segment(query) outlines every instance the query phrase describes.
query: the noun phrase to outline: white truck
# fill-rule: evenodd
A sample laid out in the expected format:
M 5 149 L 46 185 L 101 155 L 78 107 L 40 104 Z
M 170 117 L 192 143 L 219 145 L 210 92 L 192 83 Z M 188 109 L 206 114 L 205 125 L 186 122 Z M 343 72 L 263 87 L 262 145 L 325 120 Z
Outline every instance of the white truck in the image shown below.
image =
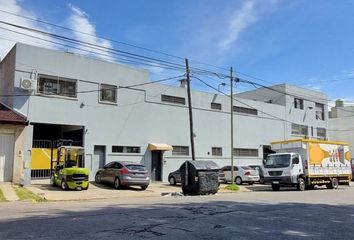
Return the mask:
M 329 189 L 337 189 L 340 182 L 349 185 L 351 178 L 351 166 L 349 148 L 349 144 L 344 142 L 325 141 L 306 139 L 295 139 L 293 140 L 273 142 L 271 144 L 272 148 L 276 153 L 268 155 L 263 162 L 264 170 L 264 177 L 265 183 L 271 184 L 273 190 L 278 191 L 281 186 L 296 186 L 298 190 L 303 191 L 306 189 L 313 189 L 315 185 L 325 185 Z

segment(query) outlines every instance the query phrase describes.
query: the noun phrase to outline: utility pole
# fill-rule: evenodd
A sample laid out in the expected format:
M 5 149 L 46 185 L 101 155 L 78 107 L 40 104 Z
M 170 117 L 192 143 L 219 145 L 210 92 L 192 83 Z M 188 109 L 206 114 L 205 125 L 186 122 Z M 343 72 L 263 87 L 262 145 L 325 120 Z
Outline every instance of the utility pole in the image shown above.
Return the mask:
M 230 111 L 231 121 L 231 184 L 234 184 L 234 164 L 233 160 L 234 156 L 234 148 L 233 150 L 234 142 L 233 125 L 234 124 L 233 121 L 233 70 L 231 66 L 230 71 L 230 84 L 231 88 L 230 95 L 230 103 L 231 107 Z
M 188 100 L 189 116 L 190 130 L 190 134 L 191 148 L 192 160 L 195 160 L 195 156 L 194 141 L 193 122 L 192 110 L 191 97 L 190 77 L 190 73 L 188 60 L 186 57 L 185 61 L 186 67 L 186 72 L 187 88 Z

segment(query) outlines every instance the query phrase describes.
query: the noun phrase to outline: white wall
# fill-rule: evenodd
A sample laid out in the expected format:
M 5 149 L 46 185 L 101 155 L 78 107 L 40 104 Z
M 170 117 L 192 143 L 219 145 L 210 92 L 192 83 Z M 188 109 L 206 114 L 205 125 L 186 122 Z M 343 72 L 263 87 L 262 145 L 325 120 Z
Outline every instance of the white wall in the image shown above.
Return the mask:
M 47 96 L 15 97 L 13 107 L 29 117 L 30 122 L 75 125 L 84 126 L 87 131 L 85 135 L 85 148 L 87 156 L 93 154 L 94 145 L 105 145 L 107 150 L 106 157 L 107 162 L 115 160 L 129 160 L 143 163 L 150 167 L 151 155 L 147 148 L 149 143 L 166 143 L 172 145 L 190 146 L 189 131 L 189 121 L 187 105 L 168 104 L 161 102 L 161 94 L 185 97 L 187 103 L 186 89 L 159 84 L 152 84 L 130 89 L 118 89 L 118 105 L 104 104 L 99 102 L 98 92 L 79 94 L 77 99 L 66 99 L 57 97 Z M 124 86 L 150 81 L 148 72 L 142 70 L 83 57 L 25 45 L 17 43 L 16 58 L 16 68 L 14 86 L 16 93 L 24 93 L 18 86 L 21 77 L 29 78 L 33 69 L 37 70 L 39 74 L 45 74 L 70 78 L 78 80 L 78 92 L 82 91 L 98 89 L 98 83 L 103 83 Z M 235 164 L 239 165 L 256 164 L 262 164 L 262 145 L 269 145 L 271 141 L 289 139 L 291 131 L 281 119 L 288 119 L 301 122 L 304 114 L 293 111 L 290 115 L 287 107 L 279 104 L 272 104 L 246 99 L 238 98 L 234 105 L 248 108 L 251 106 L 259 110 L 257 116 L 238 113 L 234 113 L 234 148 L 251 148 L 259 150 L 259 157 L 235 157 Z M 193 91 L 192 95 L 195 141 L 197 159 L 213 159 L 219 166 L 230 165 L 231 148 L 230 143 L 230 97 L 201 92 Z M 190 159 L 192 155 L 179 157 L 174 156 L 168 150 L 164 155 L 163 178 L 166 182 L 168 173 L 178 168 L 185 160 Z M 116 154 L 111 152 L 111 145 L 141 146 L 141 154 Z M 223 157 L 211 156 L 211 147 L 223 147 Z M 209 104 L 213 101 L 223 104 L 221 111 L 211 109 Z M 308 119 L 304 119 L 306 124 L 322 125 L 312 121 L 313 113 L 308 113 Z M 263 114 L 262 111 L 272 115 Z

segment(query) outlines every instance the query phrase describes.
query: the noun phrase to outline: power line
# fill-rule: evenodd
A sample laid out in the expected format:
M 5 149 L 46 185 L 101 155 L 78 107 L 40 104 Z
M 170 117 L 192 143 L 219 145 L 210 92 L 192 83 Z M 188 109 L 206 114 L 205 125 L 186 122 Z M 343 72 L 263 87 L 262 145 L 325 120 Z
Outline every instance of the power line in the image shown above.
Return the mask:
M 62 43 L 39 37 L 24 33 L 16 31 L 2 27 L 0 27 L 0 29 L 4 29 L 4 30 L 36 39 L 44 41 L 58 45 L 74 49 L 96 55 L 102 56 L 107 58 L 111 58 L 112 56 L 103 53 L 95 52 L 82 48 L 77 47 L 75 46 L 69 45 Z M 128 59 L 124 59 L 120 58 L 119 61 L 122 62 L 139 64 L 148 66 L 164 68 L 166 69 L 173 70 L 182 71 L 183 69 L 182 68 L 178 68 L 160 63 L 150 63 L 142 62 L 142 59 L 137 58 L 133 57 L 129 57 L 135 59 L 139 59 L 136 61 Z M 108 52 L 119 56 L 128 57 L 130 56 L 122 55 L 118 53 L 108 51 Z M 101 51 L 107 52 L 107 51 L 93 47 L 93 48 L 98 50 Z M 67 40 L 67 42 L 73 43 L 79 45 L 81 45 L 71 41 Z M 84 47 L 89 47 L 86 45 L 84 45 Z
M 160 51 L 143 47 L 129 43 L 112 39 L 111 38 L 103 37 L 98 35 L 94 35 L 86 32 L 80 31 L 70 28 L 56 24 L 50 22 L 21 15 L 7 11 L 0 9 L 0 13 L 1 12 L 15 16 L 29 20 L 37 22 L 51 26 L 78 33 L 96 38 L 105 40 L 119 44 L 120 44 L 135 48 L 151 52 L 164 55 L 170 57 L 177 58 L 183 60 L 184 60 L 184 58 Z
M 171 77 L 157 80 L 153 81 L 136 84 L 125 86 L 119 86 L 110 88 L 100 89 L 91 90 L 81 91 L 77 91 L 76 94 L 82 94 L 95 92 L 99 92 L 107 90 L 129 89 L 131 88 L 148 85 L 162 82 L 178 78 L 184 77 L 184 75 L 180 75 L 180 76 Z M 0 97 L 8 97 L 27 96 L 35 96 L 37 95 L 29 94 L 2 94 L 4 95 L 0 95 Z M 57 96 L 59 94 L 52 94 L 44 93 L 47 95 Z
M 18 14 L 0 9 L 0 12 L 11 15 L 21 18 L 47 25 L 66 30 L 97 38 L 97 39 L 101 39 L 105 40 L 119 44 L 124 45 L 138 49 L 155 53 L 178 59 L 180 60 L 184 60 L 184 58 L 182 57 L 167 53 L 157 50 L 144 47 L 129 43 L 97 35 L 91 34 L 86 32 L 80 31 L 67 27 L 56 24 L 46 21 Z M 212 64 L 199 61 L 195 60 L 191 60 L 191 62 L 208 66 L 226 71 L 230 70 L 228 68 L 217 66 Z M 271 82 L 258 77 L 253 76 L 239 71 L 236 71 L 236 73 L 264 82 L 272 84 L 275 82 Z M 338 81 L 354 79 L 353 77 L 351 78 L 339 79 L 331 80 L 317 81 L 318 84 L 320 82 Z M 230 76 L 225 76 L 223 77 L 227 78 Z M 312 82 L 312 83 L 316 83 L 317 82 Z
M 56 24 L 46 21 L 25 16 L 11 12 L 0 9 L 0 13 L 1 12 L 12 15 L 17 17 L 26 19 L 32 21 L 37 22 L 51 26 L 74 32 L 76 32 L 85 35 L 97 38 L 97 39 L 101 39 L 120 44 L 150 52 L 159 54 L 178 59 L 183 60 L 185 58 L 168 53 L 167 53 L 157 50 L 144 47 L 129 43 L 97 35 L 94 35 L 86 32 L 80 31 L 70 28 Z M 228 71 L 228 69 L 208 63 L 205 63 L 200 61 L 194 60 L 190 60 L 195 63 L 213 67 L 219 69 Z
M 274 119 L 289 123 L 294 124 L 298 124 L 293 122 L 292 122 L 288 120 L 284 119 L 281 118 L 268 113 L 257 108 L 240 100 L 235 98 L 232 96 L 230 96 L 223 92 L 217 89 L 211 85 L 199 78 L 195 76 L 193 77 L 200 81 L 207 86 L 224 95 L 228 97 L 232 97 L 233 100 L 242 104 L 252 109 L 262 113 L 268 116 L 272 117 L 272 119 Z M 344 131 L 354 131 L 354 129 L 348 129 L 346 130 L 341 130 Z M 335 130 L 325 129 L 328 131 L 337 131 Z
M 151 65 L 155 67 L 167 68 L 171 70 L 175 70 L 184 71 L 184 65 L 163 60 L 149 57 L 137 54 L 106 47 L 91 43 L 71 38 L 51 33 L 31 28 L 10 23 L 4 21 L 0 21 L 0 23 L 14 27 L 50 37 L 74 44 L 83 45 L 84 47 L 88 47 L 93 48 L 99 51 L 108 52 L 117 55 L 131 58 L 136 59 L 140 61 L 147 61 L 156 65 Z M 5 28 L 0 27 L 2 29 L 19 34 L 38 39 L 48 42 L 67 47 L 77 49 L 88 52 L 92 54 L 102 55 L 106 57 L 112 57 L 110 55 L 89 51 L 86 49 L 79 48 L 69 45 L 64 44 L 41 38 L 31 35 Z M 202 74 L 203 73 L 217 76 L 221 78 L 227 78 L 228 76 L 224 74 L 218 73 L 213 72 L 208 70 L 197 68 L 193 67 L 195 68 L 191 68 L 192 71 L 198 73 Z
M 170 66 L 171 67 L 178 67 L 184 70 L 184 66 L 180 64 L 170 62 L 163 60 L 145 56 L 116 49 L 102 46 L 84 41 L 79 40 L 59 35 L 36 29 L 18 25 L 3 21 L 0 21 L 0 23 L 11 26 L 17 28 L 44 35 L 64 41 L 72 43 L 80 43 L 78 44 L 83 45 L 86 47 L 92 47 L 97 50 L 106 52 L 108 51 L 112 53 L 118 53 L 126 57 L 133 57 L 136 59 L 143 60 L 151 62 L 157 62 L 160 64 L 166 64 Z M 48 39 L 42 39 L 40 40 L 48 41 Z M 7 29 L 5 30 L 12 31 L 14 30 Z M 21 34 L 23 33 L 17 32 L 15 32 Z
M 43 31 L 14 24 L 3 21 L 0 21 L 2 23 L 14 27 L 37 33 L 44 35 L 74 44 L 82 45 L 85 47 L 90 47 L 100 51 L 108 52 L 117 55 L 121 56 L 135 59 L 136 60 L 124 59 L 119 60 L 128 63 L 142 64 L 148 66 L 159 67 L 171 70 L 184 71 L 184 67 L 183 65 L 170 62 L 159 59 L 144 56 L 119 50 L 113 48 L 109 48 L 87 42 L 74 39 Z M 91 54 L 95 54 L 107 57 L 111 57 L 110 55 L 89 51 L 86 49 L 80 48 L 70 45 L 64 44 L 41 38 L 35 36 L 12 30 L 6 28 L 0 27 L 2 29 L 34 38 L 44 41 L 63 46 L 87 52 Z M 207 70 L 196 68 L 190 68 L 197 74 L 206 74 L 216 76 L 221 79 L 224 79 L 229 77 L 228 75 L 214 72 Z M 291 96 L 296 97 L 300 97 L 297 95 L 291 94 L 277 90 L 273 88 L 265 86 L 256 82 L 242 79 L 242 82 L 249 83 L 253 85 L 253 86 L 257 85 L 267 89 Z M 321 101 L 329 101 L 329 99 L 320 98 L 317 96 L 313 96 Z M 312 101 L 301 96 L 299 96 L 305 100 Z M 258 80 L 265 81 L 265 80 L 258 78 Z M 354 112 L 349 110 L 345 110 L 343 111 Z M 142 62 L 142 61 L 147 61 L 150 63 Z M 243 73 L 242 73 L 244 75 L 248 75 Z

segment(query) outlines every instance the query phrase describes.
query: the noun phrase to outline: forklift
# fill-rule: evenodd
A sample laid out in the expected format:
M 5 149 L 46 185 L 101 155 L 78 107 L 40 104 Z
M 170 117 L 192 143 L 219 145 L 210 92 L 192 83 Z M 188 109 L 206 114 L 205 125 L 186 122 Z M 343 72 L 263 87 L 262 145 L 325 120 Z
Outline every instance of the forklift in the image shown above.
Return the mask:
M 52 165 L 51 184 L 54 186 L 59 186 L 63 190 L 70 190 L 68 189 L 77 190 L 87 190 L 89 186 L 89 170 L 86 168 L 84 168 L 84 148 L 77 146 L 72 146 L 72 140 L 59 140 L 57 148 L 57 155 L 56 159 L 52 160 Z

